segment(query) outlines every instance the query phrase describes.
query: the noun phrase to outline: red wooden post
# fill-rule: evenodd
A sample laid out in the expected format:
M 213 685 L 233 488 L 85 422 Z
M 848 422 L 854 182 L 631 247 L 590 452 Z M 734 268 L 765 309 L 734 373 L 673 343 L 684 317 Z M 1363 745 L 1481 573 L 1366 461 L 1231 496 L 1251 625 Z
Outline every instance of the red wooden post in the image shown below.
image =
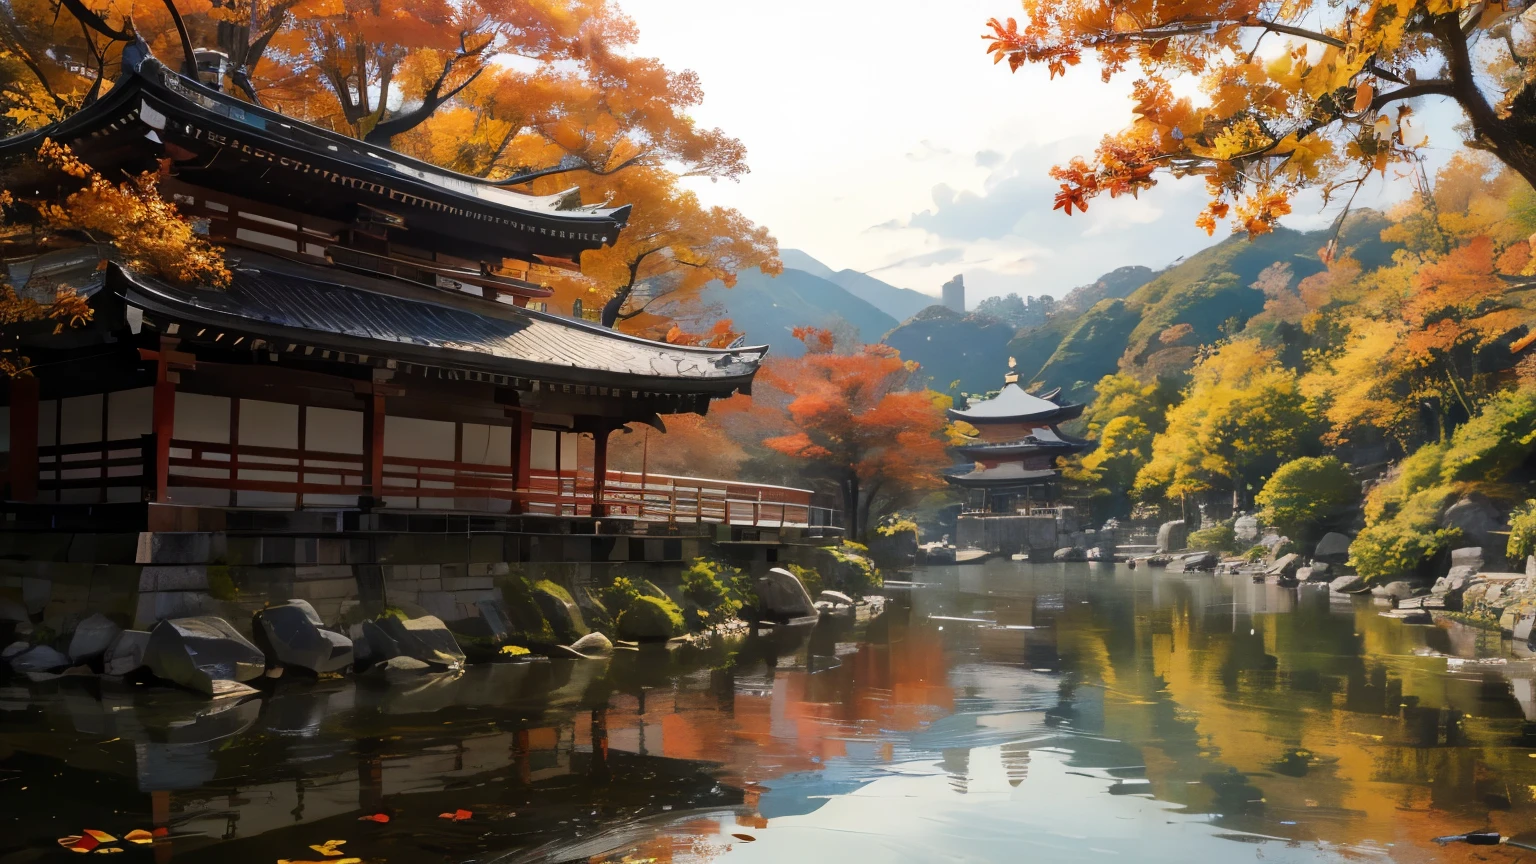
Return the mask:
M 375 499 L 376 504 L 381 503 L 384 496 L 383 474 L 384 456 L 384 436 L 386 421 L 384 394 L 375 390 L 369 397 L 369 409 L 365 415 L 366 476 L 365 481 L 371 497 Z
M 39 383 L 37 378 L 27 375 L 10 378 L 10 399 L 9 430 L 10 442 L 9 465 L 10 498 L 19 501 L 32 501 L 37 497 L 38 474 Z
M 513 420 L 511 461 L 512 467 L 512 485 L 514 493 L 531 491 L 531 457 L 533 425 L 531 421 L 531 415 L 523 411 L 516 411 L 511 414 Z M 514 508 L 516 512 L 526 512 L 525 502 L 521 498 L 514 498 Z
M 175 402 L 175 386 L 179 376 L 170 369 L 171 355 L 178 341 L 162 337 L 160 349 L 155 358 L 155 379 L 152 401 L 152 426 L 155 450 L 154 458 L 153 501 L 164 504 L 168 501 L 169 469 L 171 442 L 174 430 Z
M 607 516 L 604 500 L 606 487 L 608 452 L 608 438 L 612 430 L 607 427 L 601 427 L 594 431 L 594 474 L 591 512 L 593 517 Z

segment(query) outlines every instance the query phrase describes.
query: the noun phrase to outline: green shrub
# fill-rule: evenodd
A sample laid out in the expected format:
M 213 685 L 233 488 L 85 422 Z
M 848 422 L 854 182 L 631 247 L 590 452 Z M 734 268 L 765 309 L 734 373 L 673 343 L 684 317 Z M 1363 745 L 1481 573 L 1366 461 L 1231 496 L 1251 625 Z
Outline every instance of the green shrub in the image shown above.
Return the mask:
M 1280 466 L 1269 479 L 1254 500 L 1263 508 L 1259 518 L 1282 529 L 1287 535 L 1299 538 L 1310 537 L 1320 523 L 1339 515 L 1359 501 L 1359 484 L 1334 456 L 1297 458 Z
M 1536 500 L 1529 500 L 1523 505 L 1514 509 L 1510 517 L 1510 534 L 1507 545 L 1507 557 L 1517 566 L 1529 556 L 1536 553 Z
M 621 576 L 614 579 L 610 586 L 600 591 L 598 598 L 610 617 L 615 619 L 637 599 L 641 596 L 640 590 L 630 579 Z
M 819 595 L 824 588 L 822 579 L 818 571 L 789 562 L 786 567 L 802 584 L 813 599 Z
M 1461 534 L 1457 530 L 1440 528 L 1437 522 L 1446 502 L 1456 494 L 1453 486 L 1438 486 L 1412 494 L 1389 516 L 1366 526 L 1351 544 L 1349 562 L 1361 576 L 1371 581 L 1381 581 L 1412 574 L 1426 561 L 1452 545 Z
M 653 641 L 666 639 L 681 635 L 686 632 L 683 616 L 678 606 L 670 601 L 650 596 L 638 596 L 616 619 L 616 633 L 621 638 L 636 641 Z
M 1441 482 L 1501 481 L 1536 451 L 1536 390 L 1507 390 L 1492 397 L 1475 416 L 1456 429 L 1442 460 Z
M 898 513 L 892 513 L 882 518 L 875 531 L 880 535 L 886 537 L 891 537 L 904 532 L 918 533 L 918 526 L 916 522 Z
M 1247 562 L 1257 562 L 1262 560 L 1269 554 L 1269 548 L 1262 545 L 1255 545 L 1241 555 Z
M 872 560 L 867 557 L 867 548 L 860 544 L 845 540 L 841 547 L 827 547 L 826 551 L 838 562 L 846 566 L 838 567 L 832 588 L 857 597 L 881 587 L 882 580 Z
M 683 572 L 681 580 L 683 597 L 695 607 L 690 621 L 700 629 L 712 623 L 727 620 L 741 608 L 751 590 L 750 583 L 740 569 L 725 563 L 697 557 L 688 569 Z
M 207 565 L 206 574 L 209 595 L 215 599 L 223 601 L 234 602 L 239 600 L 239 590 L 233 581 L 229 566 L 218 564 Z
M 1221 522 L 1210 527 L 1201 529 L 1189 534 L 1187 542 L 1188 547 L 1192 549 L 1215 552 L 1221 552 L 1234 551 L 1236 544 L 1236 539 L 1233 525 L 1229 522 Z

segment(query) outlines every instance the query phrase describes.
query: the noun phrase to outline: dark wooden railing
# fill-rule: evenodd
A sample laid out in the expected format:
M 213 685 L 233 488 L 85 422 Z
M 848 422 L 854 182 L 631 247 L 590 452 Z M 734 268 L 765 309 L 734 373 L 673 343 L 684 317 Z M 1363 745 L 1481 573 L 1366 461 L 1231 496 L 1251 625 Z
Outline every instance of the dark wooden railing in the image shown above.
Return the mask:
M 838 524 L 833 509 L 816 505 L 809 490 L 763 484 L 611 470 L 606 473 L 600 507 L 606 515 L 653 521 L 711 522 L 760 526 L 822 526 Z M 386 456 L 383 462 L 383 498 L 415 500 L 414 510 L 499 510 L 489 502 L 505 502 L 516 512 L 565 516 L 592 516 L 594 499 L 593 471 L 532 470 L 525 488 L 515 488 L 512 467 L 416 457 Z M 291 494 L 300 507 L 308 496 L 369 496 L 365 456 L 242 444 L 235 445 L 175 439 L 170 446 L 169 487 Z M 153 437 L 140 438 L 39 448 L 39 491 L 49 498 L 66 490 L 100 490 L 104 501 L 109 487 L 147 488 L 153 475 Z

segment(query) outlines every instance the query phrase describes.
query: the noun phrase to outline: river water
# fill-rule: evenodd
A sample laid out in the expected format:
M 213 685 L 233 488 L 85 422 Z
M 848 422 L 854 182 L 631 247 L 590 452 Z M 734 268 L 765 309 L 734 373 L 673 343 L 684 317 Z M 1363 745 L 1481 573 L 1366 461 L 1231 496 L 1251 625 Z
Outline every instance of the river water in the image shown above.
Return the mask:
M 1414 627 L 1381 617 L 1369 598 L 1331 598 L 1325 588 L 1286 589 L 1206 574 L 1168 574 L 1107 565 L 990 564 L 919 570 L 884 615 L 866 626 L 834 621 L 711 650 L 621 652 L 610 662 L 493 665 L 406 684 L 283 681 L 260 698 L 216 710 L 192 696 L 81 679 L 0 689 L 0 796 L 12 826 L 0 833 L 0 863 L 74 859 L 55 839 L 95 828 L 119 838 L 132 829 L 165 829 L 153 845 L 108 844 L 132 860 L 232 863 L 325 860 L 317 845 L 369 862 L 917 861 L 1510 861 L 1536 857 L 1513 847 L 1435 846 L 1432 837 L 1492 826 L 1522 841 L 1536 811 L 1535 671 L 1494 634 L 1460 626 Z

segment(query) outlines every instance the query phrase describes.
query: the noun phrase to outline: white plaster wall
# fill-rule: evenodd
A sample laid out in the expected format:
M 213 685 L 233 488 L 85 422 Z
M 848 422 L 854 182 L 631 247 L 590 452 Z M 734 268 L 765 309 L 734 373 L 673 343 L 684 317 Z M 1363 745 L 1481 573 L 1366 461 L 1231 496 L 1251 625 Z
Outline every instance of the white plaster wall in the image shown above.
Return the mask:
M 305 451 L 310 452 L 340 453 L 361 456 L 364 452 L 364 416 L 362 412 L 318 407 L 309 407 L 306 411 Z
M 511 462 L 512 431 L 510 427 L 465 423 L 462 427 L 462 461 L 485 465 L 510 466 Z
M 109 440 L 122 440 L 138 438 L 152 432 L 153 404 L 153 387 L 145 387 L 110 393 L 107 398 L 107 434 Z
M 450 461 L 455 458 L 456 423 L 409 417 L 385 416 L 384 452 L 388 469 L 390 457 L 406 457 Z M 427 495 L 410 496 L 386 495 L 386 505 L 392 507 L 431 509 L 453 509 L 454 501 L 451 495 L 433 496 L 429 491 Z M 418 490 L 452 490 L 452 480 L 440 469 L 424 469 Z M 386 489 L 399 490 L 403 488 L 386 483 Z M 444 476 L 440 481 L 432 479 L 433 475 Z
M 536 470 L 555 470 L 557 436 L 561 434 L 551 430 L 541 429 L 534 429 L 531 436 L 530 467 Z
M 578 459 L 579 437 L 577 433 L 571 432 L 561 432 L 560 458 L 562 471 L 575 471 L 578 466 Z
M 106 401 L 101 393 L 91 395 L 65 398 L 62 402 L 62 423 L 60 431 L 60 444 L 71 444 L 97 442 L 101 440 L 104 407 Z
M 241 399 L 238 440 L 245 445 L 292 449 L 298 447 L 298 426 L 299 406 L 260 400 Z M 270 469 L 242 468 L 239 473 L 240 480 L 259 480 L 294 483 L 298 481 L 295 460 L 270 457 L 242 456 L 240 461 L 245 464 L 265 462 L 274 466 Z M 296 504 L 296 494 L 243 490 L 237 493 L 238 506 L 293 508 Z
M 228 397 L 178 392 L 175 396 L 173 438 L 190 441 L 228 444 L 230 439 L 230 401 Z

